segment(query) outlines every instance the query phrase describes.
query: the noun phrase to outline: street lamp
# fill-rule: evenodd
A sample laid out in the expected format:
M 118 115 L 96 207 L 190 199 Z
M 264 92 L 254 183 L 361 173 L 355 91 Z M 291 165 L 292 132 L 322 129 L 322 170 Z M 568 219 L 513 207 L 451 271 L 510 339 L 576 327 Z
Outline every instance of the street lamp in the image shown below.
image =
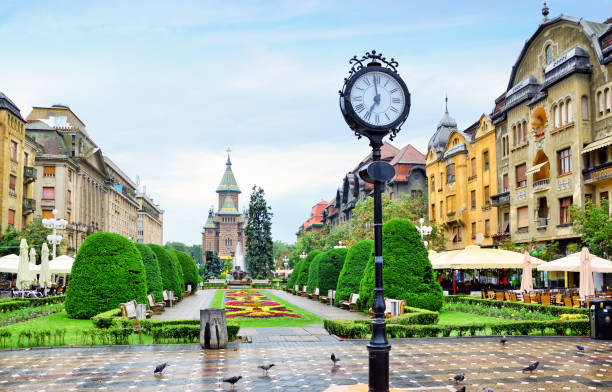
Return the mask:
M 360 138 L 364 136 L 368 138 L 372 149 L 372 161 L 359 169 L 360 178 L 374 185 L 374 246 L 375 278 L 374 296 L 372 309 L 374 314 L 371 339 L 367 347 L 369 354 L 369 392 L 389 392 L 389 352 L 391 348 L 386 337 L 386 324 L 384 318 L 385 305 L 383 294 L 382 217 L 382 194 L 385 182 L 395 178 L 395 169 L 386 161 L 381 161 L 381 149 L 384 137 L 390 134 L 391 141 L 396 136 L 407 118 L 410 108 L 410 94 L 406 85 L 397 72 L 398 62 L 392 58 L 388 60 L 379 53 L 373 50 L 360 58 L 354 57 L 349 60 L 351 67 L 340 92 L 340 107 L 342 114 L 350 129 Z
M 341 240 L 339 240 L 338 243 L 339 244 L 333 247 L 335 248 L 345 248 L 347 247 L 343 245 Z
M 424 236 L 429 236 L 434 228 L 431 226 L 423 225 L 424 221 L 424 218 L 420 218 L 419 221 L 419 225 L 417 228 L 421 236 L 422 241 Z M 425 247 L 427 247 L 429 242 L 424 240 L 423 242 Z
M 42 223 L 44 227 L 49 229 L 53 229 L 52 234 L 49 234 L 46 238 L 49 243 L 53 245 L 52 252 L 52 259 L 56 259 L 56 246 L 61 243 L 63 237 L 57 234 L 57 230 L 63 230 L 66 228 L 67 222 L 65 219 L 57 219 L 57 211 L 55 208 L 52 212 L 54 217 L 50 219 L 42 219 Z
M 288 260 L 289 260 L 287 256 L 285 255 L 283 259 L 283 263 L 285 267 L 284 275 L 286 278 L 287 274 L 288 264 Z
M 308 256 L 307 255 L 304 250 L 300 255 L 301 260 L 302 259 L 304 259 Z

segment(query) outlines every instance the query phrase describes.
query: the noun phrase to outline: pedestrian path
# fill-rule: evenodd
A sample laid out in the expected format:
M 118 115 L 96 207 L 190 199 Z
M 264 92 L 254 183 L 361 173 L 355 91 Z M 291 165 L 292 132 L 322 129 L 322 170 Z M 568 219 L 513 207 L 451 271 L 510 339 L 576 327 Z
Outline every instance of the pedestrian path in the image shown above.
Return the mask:
M 320 325 L 315 324 L 303 327 L 249 327 L 240 329 L 238 335 L 244 338 L 251 343 L 265 344 L 268 343 L 272 346 L 276 347 L 280 343 L 311 342 L 334 342 L 338 339 L 330 334 Z
M 294 295 L 281 290 L 267 290 L 272 294 L 290 303 L 318 316 L 328 319 L 364 319 L 369 317 L 359 312 L 352 312 L 332 306 L 321 303 L 307 298 Z
M 164 320 L 175 320 L 196 319 L 200 319 L 200 309 L 209 307 L 217 290 L 213 289 L 206 289 L 204 290 L 199 290 L 195 293 L 183 299 L 177 304 L 172 307 L 166 307 L 164 311 L 161 314 L 152 316 L 153 319 Z

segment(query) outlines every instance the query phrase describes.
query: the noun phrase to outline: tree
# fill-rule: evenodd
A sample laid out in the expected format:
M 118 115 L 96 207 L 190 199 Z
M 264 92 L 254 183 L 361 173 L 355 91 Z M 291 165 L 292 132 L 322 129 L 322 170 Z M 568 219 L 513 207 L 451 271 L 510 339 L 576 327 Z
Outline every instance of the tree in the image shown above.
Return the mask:
M 203 264 L 199 267 L 199 272 L 203 279 L 208 279 L 214 277 L 218 277 L 221 273 L 223 269 L 224 263 L 218 256 L 217 252 L 213 251 L 207 250 L 204 255 L 205 259 Z
M 163 290 L 169 290 L 173 291 L 177 297 L 180 297 L 182 290 L 180 284 L 178 273 L 178 269 L 170 252 L 159 245 L 153 244 L 146 244 L 155 254 L 158 260 L 162 282 L 162 286 Z
M 296 251 L 298 255 L 303 253 L 307 254 L 313 250 L 322 250 L 325 246 L 325 238 L 326 234 L 329 229 L 328 225 L 326 225 L 322 232 L 316 232 L 312 231 L 306 232 L 302 232 L 295 246 Z
M 232 271 L 233 267 L 233 264 L 231 259 L 227 259 L 224 263 L 223 267 L 223 271 Z
M 297 284 L 301 290 L 302 286 L 309 284 L 308 283 L 308 273 L 310 265 L 312 260 L 321 252 L 317 250 L 312 250 L 304 259 L 300 258 L 300 260 L 296 265 L 288 281 L 288 286 L 293 287 Z
M 315 288 L 319 287 L 319 266 L 320 262 L 324 255 L 324 252 L 319 252 L 310 263 L 308 267 L 307 284 L 307 293 L 313 293 Z
M 246 244 L 246 261 L 247 269 L 253 278 L 258 279 L 270 278 L 274 269 L 273 250 L 273 244 L 271 232 L 271 224 L 272 212 L 264 197 L 264 190 L 254 185 L 250 200 L 248 211 L 248 222 L 245 230 Z
M 605 198 L 601 199 L 600 206 L 595 205 L 590 198 L 587 198 L 583 209 L 574 206 L 570 207 L 571 221 L 575 232 L 582 235 L 582 241 L 588 248 L 590 252 L 600 257 L 609 258 L 612 256 L 612 219 L 609 214 L 609 200 Z
M 284 258 L 287 257 L 288 259 L 288 268 L 292 268 L 293 266 L 291 258 L 291 254 L 295 247 L 296 246 L 285 243 L 281 241 L 273 241 L 273 256 L 275 263 L 276 268 L 281 269 L 285 269 L 284 262 Z
M 318 287 L 321 295 L 327 295 L 328 290 L 336 290 L 337 287 L 338 277 L 344 264 L 347 253 L 347 248 L 334 248 L 323 253 L 318 266 Z
M 189 254 L 195 262 L 197 264 L 201 264 L 203 260 L 202 259 L 202 244 L 188 246 L 181 242 L 166 242 L 163 248 L 170 249 L 174 249 Z
M 394 299 L 405 300 L 408 306 L 438 311 L 443 303 L 442 287 L 435 281 L 432 266 L 422 240 L 413 223 L 406 219 L 392 219 L 383 225 L 383 271 L 384 293 L 385 297 Z M 366 266 L 360 285 L 358 304 L 362 309 L 371 308 L 373 299 L 374 279 L 374 258 L 372 254 Z
M 19 238 L 25 238 L 28 244 L 29 248 L 34 247 L 39 255 L 42 247 L 42 243 L 47 242 L 46 236 L 52 233 L 52 229 L 45 228 L 42 224 L 42 219 L 38 218 L 27 224 L 26 225 L 19 234 Z M 59 246 L 56 247 L 56 255 L 61 255 L 60 251 L 62 247 L 65 242 L 65 237 Z
M 176 293 L 180 293 L 177 296 L 181 299 L 181 293 L 185 291 L 186 286 L 185 285 L 183 272 L 182 267 L 174 250 L 168 250 L 168 254 L 169 254 L 171 259 L 174 264 L 177 271 L 177 277 L 178 282 L 176 288 L 172 290 Z
M 140 253 L 132 242 L 123 236 L 114 233 L 98 232 L 87 237 L 79 249 L 74 262 L 64 307 L 71 318 L 88 319 L 97 314 L 118 307 L 120 303 L 135 300 L 139 303 L 146 303 L 147 288 L 145 267 Z
M 197 289 L 198 277 L 198 271 L 195 262 L 188 253 L 176 250 L 172 250 L 177 258 L 181 267 L 183 274 L 183 280 L 185 285 L 191 285 L 191 289 L 194 293 Z
M 340 240 L 344 246 L 348 244 L 349 240 L 350 224 L 346 222 L 331 228 L 327 225 L 328 230 L 324 230 L 325 234 L 325 241 L 324 250 L 332 249 L 339 244 Z
M 363 276 L 364 270 L 373 252 L 373 246 L 374 242 L 371 240 L 364 240 L 355 244 L 349 249 L 342 268 L 339 274 L 334 302 L 338 307 L 339 301 L 348 300 L 352 293 L 358 293 L 360 282 Z
M 158 261 L 155 254 L 147 245 L 140 243 L 134 243 L 134 244 L 140 253 L 145 267 L 148 292 L 149 293 L 153 294 L 155 301 L 159 302 L 163 301 L 163 293 L 162 280 Z
M 18 254 L 19 252 L 20 239 L 18 231 L 15 231 L 12 225 L 9 225 L 5 233 L 0 236 L 0 256 L 11 254 Z

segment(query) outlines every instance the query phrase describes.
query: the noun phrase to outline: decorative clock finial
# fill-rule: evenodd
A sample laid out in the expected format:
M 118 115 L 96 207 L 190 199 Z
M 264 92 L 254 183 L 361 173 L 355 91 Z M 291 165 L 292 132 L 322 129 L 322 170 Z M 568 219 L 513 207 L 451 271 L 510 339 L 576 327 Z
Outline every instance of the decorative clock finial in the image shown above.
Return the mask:
M 544 18 L 543 17 L 543 22 L 544 22 L 548 21 L 549 9 L 546 2 L 544 2 L 542 10 L 542 14 Z
M 227 160 L 226 165 L 231 165 L 230 155 L 231 151 L 231 149 L 229 146 L 226 151 L 228 155 L 228 156 Z

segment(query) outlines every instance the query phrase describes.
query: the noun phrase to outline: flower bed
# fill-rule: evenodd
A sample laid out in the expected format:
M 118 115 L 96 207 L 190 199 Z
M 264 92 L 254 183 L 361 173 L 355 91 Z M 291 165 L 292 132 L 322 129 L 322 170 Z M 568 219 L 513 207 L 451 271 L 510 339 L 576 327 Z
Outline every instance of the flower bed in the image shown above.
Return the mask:
M 265 295 L 255 291 L 247 290 L 229 290 L 225 292 L 225 309 L 227 318 L 239 317 L 254 318 L 276 318 L 281 317 L 302 318 L 290 309 L 271 299 Z

